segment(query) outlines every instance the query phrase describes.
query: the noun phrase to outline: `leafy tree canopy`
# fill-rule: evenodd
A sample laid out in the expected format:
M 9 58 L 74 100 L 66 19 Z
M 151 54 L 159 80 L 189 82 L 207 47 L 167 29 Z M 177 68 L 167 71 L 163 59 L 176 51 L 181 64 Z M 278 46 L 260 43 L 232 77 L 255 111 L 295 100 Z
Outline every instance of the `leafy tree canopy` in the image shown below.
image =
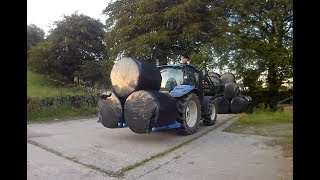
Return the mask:
M 212 47 L 215 54 L 214 58 L 219 63 L 220 69 L 227 66 L 230 70 L 234 70 L 239 76 L 244 78 L 246 84 L 254 84 L 262 72 L 267 72 L 267 81 L 270 92 L 276 92 L 281 85 L 283 80 L 292 76 L 293 67 L 293 55 L 292 51 L 293 39 L 293 13 L 291 0 L 267 0 L 263 1 L 247 0 L 224 0 L 216 7 L 211 9 L 216 18 L 211 21 L 218 24 L 220 28 L 211 35 L 211 39 L 207 46 Z
M 106 21 L 107 28 L 106 40 L 111 51 L 110 53 L 113 58 L 120 56 L 129 56 L 155 63 L 166 64 L 170 57 L 174 59 L 180 55 L 189 57 L 192 52 L 196 52 L 208 38 L 210 30 L 209 25 L 210 16 L 209 11 L 209 0 L 155 0 L 151 1 L 147 0 L 118 0 L 110 4 L 105 8 L 104 13 L 109 17 Z
M 45 34 L 43 30 L 44 29 L 42 29 L 37 26 L 33 24 L 31 24 L 27 26 L 27 51 L 29 51 L 31 47 L 35 46 L 38 43 L 44 40 L 44 36 Z
M 88 67 L 95 67 L 95 63 L 88 64 L 87 61 L 98 61 L 106 59 L 106 46 L 104 40 L 104 32 L 102 23 L 86 15 L 75 13 L 69 16 L 65 16 L 63 20 L 55 22 L 56 28 L 50 31 L 50 35 L 46 38 L 46 44 L 50 44 L 50 46 L 40 47 L 36 48 L 32 53 L 33 61 L 40 59 L 43 63 L 47 64 L 45 71 L 48 74 L 54 75 L 57 77 L 61 77 L 70 82 L 73 82 L 75 76 L 81 73 L 82 70 L 88 72 Z M 35 54 L 41 55 L 35 58 Z

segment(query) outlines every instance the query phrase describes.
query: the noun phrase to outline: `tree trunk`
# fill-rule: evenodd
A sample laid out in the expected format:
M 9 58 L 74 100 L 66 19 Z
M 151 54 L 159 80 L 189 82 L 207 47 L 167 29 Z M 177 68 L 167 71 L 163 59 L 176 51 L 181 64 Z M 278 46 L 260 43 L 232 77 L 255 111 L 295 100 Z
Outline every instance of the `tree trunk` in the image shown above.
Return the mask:
M 276 104 L 277 103 L 278 91 L 281 85 L 282 81 L 283 78 L 282 78 L 278 76 L 277 67 L 273 62 L 269 67 L 268 70 L 267 80 L 268 84 L 268 95 L 270 98 L 269 104 L 270 108 L 274 108 L 274 107 Z

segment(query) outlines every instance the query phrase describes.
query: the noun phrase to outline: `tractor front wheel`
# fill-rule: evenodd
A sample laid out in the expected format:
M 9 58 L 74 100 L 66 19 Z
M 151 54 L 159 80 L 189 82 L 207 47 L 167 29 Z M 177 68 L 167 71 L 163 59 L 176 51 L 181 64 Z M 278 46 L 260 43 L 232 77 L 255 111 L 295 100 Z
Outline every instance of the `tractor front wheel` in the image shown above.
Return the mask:
M 194 133 L 198 130 L 200 122 L 201 112 L 200 100 L 198 98 L 195 94 L 191 93 L 179 98 L 177 98 L 178 114 L 178 121 L 183 125 L 180 129 L 180 133 L 182 134 L 189 135 Z
M 211 98 L 209 102 L 208 108 L 207 113 L 208 111 L 207 115 L 204 116 L 203 124 L 207 126 L 211 126 L 215 124 L 217 116 L 216 105 L 215 100 L 214 102 L 214 98 Z

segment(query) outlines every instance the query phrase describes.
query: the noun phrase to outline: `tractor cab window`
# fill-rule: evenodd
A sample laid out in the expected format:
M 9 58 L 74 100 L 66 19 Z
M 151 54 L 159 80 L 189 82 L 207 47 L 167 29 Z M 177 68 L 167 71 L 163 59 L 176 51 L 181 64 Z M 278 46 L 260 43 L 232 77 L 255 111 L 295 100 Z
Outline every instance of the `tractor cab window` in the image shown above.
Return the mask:
M 190 85 L 195 86 L 196 84 L 196 79 L 194 73 L 194 72 L 189 69 L 187 69 L 185 70 L 184 79 L 184 84 L 186 85 Z
M 161 89 L 169 91 L 171 91 L 175 86 L 183 84 L 183 73 L 182 69 L 174 68 L 165 68 L 160 70 L 161 76 L 162 76 Z

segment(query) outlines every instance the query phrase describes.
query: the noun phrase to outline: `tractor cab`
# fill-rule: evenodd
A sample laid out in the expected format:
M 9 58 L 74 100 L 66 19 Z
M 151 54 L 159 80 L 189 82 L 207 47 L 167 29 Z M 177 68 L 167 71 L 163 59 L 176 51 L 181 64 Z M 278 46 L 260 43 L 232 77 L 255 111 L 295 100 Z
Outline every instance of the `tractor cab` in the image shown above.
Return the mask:
M 198 89 L 199 83 L 199 77 L 200 75 L 196 68 L 192 65 L 186 64 L 179 64 L 177 65 L 166 65 L 160 66 L 158 67 L 160 71 L 162 77 L 161 86 L 161 90 L 164 91 L 169 91 L 169 92 L 179 85 L 188 85 L 193 86 Z

